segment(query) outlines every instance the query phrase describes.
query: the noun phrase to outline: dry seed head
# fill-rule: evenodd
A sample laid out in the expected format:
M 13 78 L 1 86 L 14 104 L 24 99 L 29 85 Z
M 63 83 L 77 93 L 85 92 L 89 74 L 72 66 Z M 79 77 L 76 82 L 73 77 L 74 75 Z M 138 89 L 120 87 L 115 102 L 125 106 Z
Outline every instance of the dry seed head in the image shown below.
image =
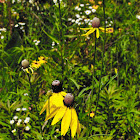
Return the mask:
M 60 81 L 58 80 L 54 80 L 52 83 L 52 88 L 53 92 L 57 93 L 62 91 L 62 85 Z
M 96 17 L 94 17 L 92 21 L 92 27 L 95 28 L 99 28 L 100 26 L 100 19 Z
M 68 107 L 72 106 L 74 102 L 74 97 L 71 93 L 67 93 L 67 94 L 64 99 L 64 104 Z
M 23 60 L 22 60 L 21 64 L 24 69 L 29 67 L 29 61 L 25 59 Z

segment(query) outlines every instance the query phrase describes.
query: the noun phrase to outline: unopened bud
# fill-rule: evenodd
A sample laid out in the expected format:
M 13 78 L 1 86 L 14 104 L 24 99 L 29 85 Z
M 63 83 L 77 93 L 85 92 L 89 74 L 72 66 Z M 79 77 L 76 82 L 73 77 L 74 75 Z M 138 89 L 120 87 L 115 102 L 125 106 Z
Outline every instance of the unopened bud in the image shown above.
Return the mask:
M 52 88 L 53 92 L 57 93 L 62 91 L 62 85 L 59 80 L 54 80 L 52 83 Z
M 71 93 L 67 93 L 67 94 L 64 99 L 64 105 L 66 105 L 68 107 L 72 106 L 74 102 L 74 97 Z
M 100 27 L 100 19 L 96 17 L 94 17 L 92 21 L 92 26 L 93 28 L 97 28 Z
M 29 67 L 29 61 L 25 59 L 23 60 L 22 60 L 21 64 L 24 69 Z

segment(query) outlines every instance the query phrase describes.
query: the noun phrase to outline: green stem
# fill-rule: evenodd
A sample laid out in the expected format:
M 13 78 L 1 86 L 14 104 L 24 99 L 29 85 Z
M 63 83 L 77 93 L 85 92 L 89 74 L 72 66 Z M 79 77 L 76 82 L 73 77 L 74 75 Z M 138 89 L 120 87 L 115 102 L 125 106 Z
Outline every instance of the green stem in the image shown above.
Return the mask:
M 59 13 L 60 27 L 60 34 L 59 38 L 61 47 L 61 59 L 62 73 L 62 83 L 63 81 L 63 76 L 64 70 L 64 66 L 63 53 L 63 39 L 60 38 L 62 37 L 63 38 L 62 25 L 62 20 L 61 16 L 62 18 L 61 13 L 60 4 L 60 0 L 58 0 L 59 9 Z

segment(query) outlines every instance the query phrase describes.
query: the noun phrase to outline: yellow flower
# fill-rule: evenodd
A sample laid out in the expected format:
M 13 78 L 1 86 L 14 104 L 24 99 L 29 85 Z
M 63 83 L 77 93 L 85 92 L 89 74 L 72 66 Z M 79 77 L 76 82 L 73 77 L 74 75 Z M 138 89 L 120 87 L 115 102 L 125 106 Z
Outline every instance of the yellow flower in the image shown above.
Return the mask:
M 99 38 L 99 30 L 103 31 L 101 32 L 112 33 L 113 32 L 113 28 L 106 28 L 106 31 L 105 28 L 101 27 L 100 26 L 100 22 L 99 18 L 97 18 L 95 17 L 92 22 L 92 27 L 86 28 L 79 28 L 82 30 L 89 30 L 86 34 L 82 34 L 82 36 L 87 36 L 94 32 L 96 32 L 96 38 Z
M 31 64 L 31 67 L 34 68 L 39 68 L 41 65 L 42 64 L 38 61 L 34 60 Z
M 47 100 L 42 109 L 40 113 L 40 116 L 46 109 L 46 117 L 45 122 L 47 120 L 47 116 L 51 113 L 52 113 L 53 109 L 59 107 L 63 105 L 63 103 L 64 97 L 67 93 L 63 91 L 62 91 L 58 93 L 53 93 L 51 97 Z M 59 99 L 59 103 L 58 101 Z
M 76 133 L 76 131 L 79 135 L 81 130 L 80 125 L 80 123 L 79 123 L 77 114 L 75 109 L 71 105 L 72 101 L 73 103 L 73 97 L 72 99 L 70 98 L 67 95 L 70 94 L 71 93 L 66 94 L 66 93 L 62 91 L 63 92 L 56 93 L 52 93 L 54 94 L 50 97 L 49 101 L 50 99 L 50 105 L 47 101 L 40 113 L 41 114 L 46 108 L 48 111 L 48 105 L 50 111 L 46 117 L 45 121 L 49 120 L 49 119 L 53 118 L 53 120 L 51 124 L 52 125 L 56 124 L 56 123 L 62 119 L 61 126 L 61 135 L 63 135 L 64 137 L 67 132 L 70 126 L 71 130 L 71 136 L 74 137 Z M 69 98 L 66 98 L 66 96 L 67 96 L 67 97 Z M 65 98 L 64 97 L 65 95 Z
M 45 58 L 46 57 L 41 56 L 39 57 L 38 57 L 40 65 L 41 64 L 43 64 L 47 62 Z
M 92 8 L 96 10 L 97 10 L 99 6 L 97 5 L 93 5 Z

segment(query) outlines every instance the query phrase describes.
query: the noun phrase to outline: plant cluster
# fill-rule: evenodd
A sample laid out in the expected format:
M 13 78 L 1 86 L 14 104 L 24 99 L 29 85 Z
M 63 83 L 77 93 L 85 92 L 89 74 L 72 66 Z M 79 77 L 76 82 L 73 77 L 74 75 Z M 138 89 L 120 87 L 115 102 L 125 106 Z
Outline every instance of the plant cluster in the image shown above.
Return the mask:
M 65 139 L 66 140 L 85 140 L 89 139 L 96 140 L 138 140 L 140 137 L 140 72 L 140 63 L 139 59 L 140 51 L 139 43 L 140 37 L 140 30 L 139 26 L 140 22 L 140 2 L 137 0 L 107 0 L 109 1 L 101 0 L 46 0 L 0 0 L 0 139 L 7 140 L 26 140 L 30 139 L 41 140 Z M 61 81 L 61 88 L 55 88 L 59 84 L 58 80 Z

